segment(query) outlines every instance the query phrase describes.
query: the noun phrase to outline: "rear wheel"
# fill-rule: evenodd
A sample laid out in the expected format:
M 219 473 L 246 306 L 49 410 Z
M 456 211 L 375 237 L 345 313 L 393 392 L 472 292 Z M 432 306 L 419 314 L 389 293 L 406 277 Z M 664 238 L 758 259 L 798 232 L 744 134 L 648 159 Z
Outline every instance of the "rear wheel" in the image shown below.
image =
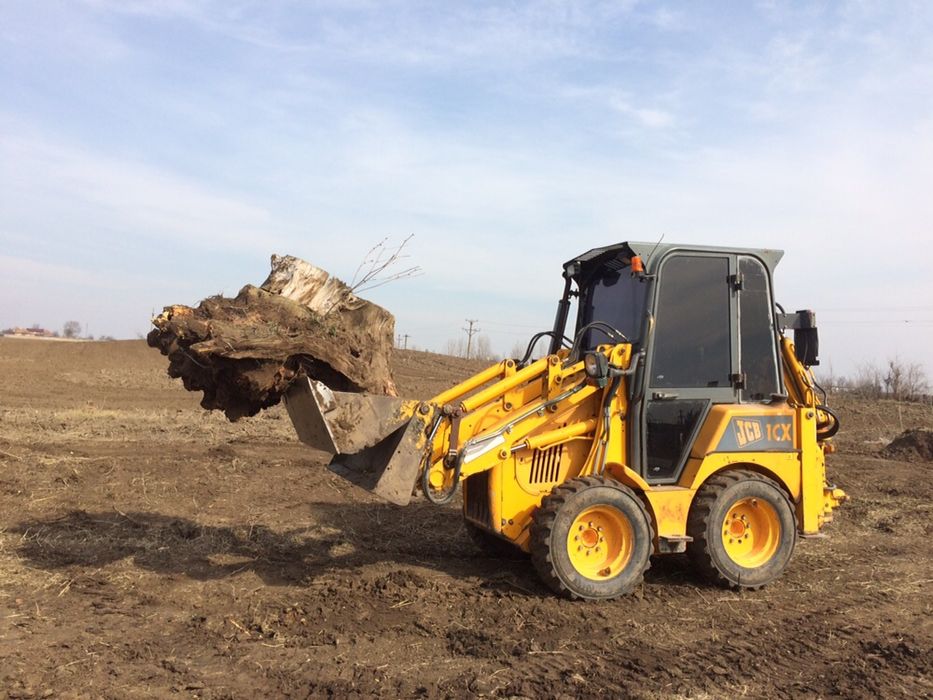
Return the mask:
M 698 491 L 688 518 L 687 532 L 694 540 L 688 544 L 688 555 L 699 572 L 710 581 L 735 588 L 758 588 L 772 582 L 781 575 L 789 562 L 795 548 L 797 529 L 794 508 L 786 493 L 772 480 L 747 470 L 734 470 L 710 478 Z
M 546 584 L 556 592 L 569 598 L 608 599 L 628 594 L 640 583 L 649 564 L 653 538 L 650 518 L 644 505 L 632 490 L 620 483 L 604 477 L 585 477 L 570 481 L 554 489 L 534 515 L 531 529 L 530 548 L 534 566 Z

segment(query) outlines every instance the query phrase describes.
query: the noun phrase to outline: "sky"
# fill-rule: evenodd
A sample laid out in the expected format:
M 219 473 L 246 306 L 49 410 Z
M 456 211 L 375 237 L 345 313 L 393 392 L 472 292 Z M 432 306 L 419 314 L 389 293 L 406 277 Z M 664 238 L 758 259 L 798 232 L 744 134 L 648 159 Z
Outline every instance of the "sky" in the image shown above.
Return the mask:
M 815 309 L 821 332 L 823 367 L 839 375 L 892 358 L 933 366 L 933 2 L 693 2 L 605 1 L 475 2 L 159 0 L 0 0 L 0 327 L 37 324 L 56 329 L 73 318 L 91 334 L 130 338 L 147 333 L 152 312 L 264 280 L 272 253 L 296 255 L 347 279 L 376 242 L 410 239 L 406 263 L 422 267 L 423 275 L 376 288 L 365 296 L 391 310 L 410 346 L 442 351 L 471 318 L 501 354 L 552 322 L 564 261 L 590 248 L 631 239 L 785 249 L 775 280 L 777 299 L 786 307 Z

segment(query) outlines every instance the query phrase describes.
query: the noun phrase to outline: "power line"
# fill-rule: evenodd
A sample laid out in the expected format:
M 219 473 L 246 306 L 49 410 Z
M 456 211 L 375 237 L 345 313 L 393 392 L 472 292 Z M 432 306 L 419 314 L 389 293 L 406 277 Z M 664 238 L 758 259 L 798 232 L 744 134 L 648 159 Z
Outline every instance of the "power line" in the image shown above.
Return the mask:
M 542 327 L 540 324 L 536 325 L 525 324 L 521 324 L 506 322 L 484 321 L 484 323 L 488 325 L 499 326 L 503 326 L 512 328 L 516 328 L 539 329 Z
M 838 307 L 820 307 L 814 309 L 817 313 L 830 312 L 855 312 L 878 311 L 920 311 L 933 309 L 933 306 L 925 305 L 918 305 L 916 306 L 884 306 Z

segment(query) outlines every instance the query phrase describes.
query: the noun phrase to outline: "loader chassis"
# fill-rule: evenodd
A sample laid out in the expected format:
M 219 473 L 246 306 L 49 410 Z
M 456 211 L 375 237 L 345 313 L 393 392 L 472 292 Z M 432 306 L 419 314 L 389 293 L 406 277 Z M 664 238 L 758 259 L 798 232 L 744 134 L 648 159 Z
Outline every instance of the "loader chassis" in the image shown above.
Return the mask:
M 535 361 L 505 360 L 417 407 L 405 404 L 389 450 L 381 443 L 354 455 L 335 455 L 332 468 L 370 470 L 372 489 L 398 503 L 406 503 L 415 480 L 431 502 L 448 502 L 463 485 L 463 515 L 472 529 L 529 551 L 541 576 L 555 591 L 575 598 L 611 598 L 631 590 L 647 566 L 649 554 L 687 551 L 705 576 L 730 585 L 755 588 L 774 579 L 788 563 L 798 534 L 816 534 L 845 495 L 826 483 L 824 457 L 838 422 L 818 401 L 811 375 L 781 331 L 771 284 L 780 251 L 625 243 L 589 251 L 564 265 L 565 286 L 552 333 L 551 353 Z M 579 299 L 574 330 L 567 333 L 568 311 L 575 296 Z M 562 347 L 565 335 L 573 338 L 570 348 Z

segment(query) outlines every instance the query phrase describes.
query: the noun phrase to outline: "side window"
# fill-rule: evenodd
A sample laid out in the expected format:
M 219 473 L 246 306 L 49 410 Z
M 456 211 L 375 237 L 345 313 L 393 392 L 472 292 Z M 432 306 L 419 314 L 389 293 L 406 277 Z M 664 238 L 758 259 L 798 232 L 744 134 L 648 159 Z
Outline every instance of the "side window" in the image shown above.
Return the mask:
M 685 388 L 730 387 L 731 359 L 729 261 L 726 257 L 678 255 L 667 260 L 663 265 L 656 309 L 657 324 L 655 332 L 650 386 L 654 388 L 674 387 Z
M 709 402 L 707 399 L 668 401 L 652 401 L 648 403 L 647 418 L 647 443 L 646 448 L 648 469 L 647 476 L 654 480 L 675 477 L 678 468 L 683 461 L 692 443 L 692 438 L 698 423 Z
M 762 264 L 753 258 L 741 257 L 739 261 L 739 272 L 742 278 L 742 290 L 739 295 L 739 307 L 740 361 L 741 371 L 746 374 L 743 396 L 745 400 L 758 401 L 765 400 L 778 391 L 778 379 L 775 332 L 773 327 L 772 306 L 769 292 L 767 272 Z

